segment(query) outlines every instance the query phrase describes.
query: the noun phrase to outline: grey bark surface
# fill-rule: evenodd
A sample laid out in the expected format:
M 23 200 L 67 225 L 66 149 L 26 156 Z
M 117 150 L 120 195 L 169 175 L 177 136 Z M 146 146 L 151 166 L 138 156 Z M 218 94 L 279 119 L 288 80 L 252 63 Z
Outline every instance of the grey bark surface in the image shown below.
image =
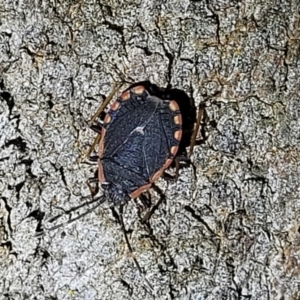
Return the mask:
M 299 153 L 300 143 L 299 101 L 300 79 L 300 7 L 298 1 L 192 1 L 184 0 L 162 1 L 16 1 L 2 0 L 0 7 L 0 299 L 258 299 L 300 299 L 300 223 Z M 150 221 L 151 233 L 141 222 L 139 201 L 131 201 L 125 208 L 124 219 L 135 254 L 147 278 L 154 288 L 150 291 L 134 265 L 127 248 L 119 225 L 107 204 L 80 220 L 62 228 L 48 232 L 41 238 L 34 237 L 39 222 L 48 227 L 54 224 L 46 220 L 82 203 L 90 193 L 86 181 L 97 168 L 84 163 L 86 154 L 95 136 L 86 124 L 115 84 L 124 79 L 131 81 L 149 80 L 163 87 L 170 85 L 185 91 L 205 108 L 202 143 L 196 147 L 191 158 L 195 167 L 181 169 L 177 182 L 170 182 L 160 179 L 157 184 L 166 196 Z M 160 196 L 151 189 L 152 201 L 157 201 Z M 69 215 L 63 215 L 55 224 L 68 220 Z

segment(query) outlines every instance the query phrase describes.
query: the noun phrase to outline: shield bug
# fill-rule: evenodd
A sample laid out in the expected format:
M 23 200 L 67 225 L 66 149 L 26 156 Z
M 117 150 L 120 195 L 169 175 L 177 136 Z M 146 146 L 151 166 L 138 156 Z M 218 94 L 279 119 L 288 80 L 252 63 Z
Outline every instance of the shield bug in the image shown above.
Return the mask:
M 105 116 L 103 122 L 97 122 L 89 127 L 101 135 L 98 146 L 98 152 L 96 156 L 92 156 L 91 160 L 97 162 L 98 168 L 95 178 L 91 180 L 100 183 L 103 194 L 98 200 L 97 205 L 86 212 L 67 222 L 72 222 L 85 215 L 106 201 L 119 208 L 119 220 L 130 252 L 133 252 L 127 236 L 122 216 L 124 204 L 133 199 L 142 196 L 165 171 L 171 164 L 175 165 L 178 171 L 179 160 L 188 161 L 186 147 L 190 145 L 196 116 L 196 110 L 193 101 L 182 90 L 161 88 L 147 81 L 133 84 L 128 88 L 113 102 Z M 133 254 L 134 261 L 140 273 L 143 274 L 137 261 Z M 92 119 L 93 123 L 104 107 L 102 107 Z M 51 230 L 57 228 L 61 225 L 47 229 Z M 151 288 L 150 284 L 144 276 L 145 281 Z
M 182 117 L 179 106 L 175 100 L 163 100 L 154 95 L 151 95 L 144 85 L 137 85 L 124 91 L 118 99 L 111 105 L 110 109 L 106 115 L 101 130 L 101 138 L 98 149 L 98 178 L 107 200 L 115 205 L 123 204 L 127 202 L 132 198 L 137 198 L 145 191 L 163 174 L 164 170 L 170 166 L 178 151 L 182 135 Z

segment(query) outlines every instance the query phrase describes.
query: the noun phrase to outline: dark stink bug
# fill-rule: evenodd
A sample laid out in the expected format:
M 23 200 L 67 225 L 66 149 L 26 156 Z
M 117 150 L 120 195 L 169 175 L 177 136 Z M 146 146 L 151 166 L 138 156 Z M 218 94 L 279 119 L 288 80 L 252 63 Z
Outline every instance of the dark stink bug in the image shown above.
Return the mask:
M 164 171 L 171 164 L 177 153 L 182 135 L 182 116 L 177 102 L 173 100 L 163 100 L 149 93 L 143 85 L 139 85 L 126 90 L 111 106 L 104 120 L 101 132 L 101 139 L 99 144 L 98 173 L 99 181 L 108 201 L 115 205 L 127 203 L 131 198 L 137 198 L 145 191 L 161 176 Z
M 101 134 L 101 139 L 99 143 L 97 160 L 98 164 L 98 179 L 104 192 L 104 199 L 115 205 L 120 205 L 120 213 L 119 218 L 129 250 L 133 252 L 127 236 L 122 216 L 124 204 L 133 198 L 137 198 L 153 184 L 175 160 L 188 160 L 185 150 L 190 144 L 196 116 L 195 106 L 191 99 L 182 91 L 175 89 L 164 89 L 148 82 L 141 82 L 128 87 L 111 106 L 104 119 L 103 124 L 93 125 L 92 129 Z M 133 257 L 134 261 L 140 273 L 143 274 L 134 254 Z M 151 288 L 150 284 L 144 276 L 145 281 Z
M 141 197 L 164 172 L 172 163 L 178 169 L 178 160 L 188 161 L 185 148 L 190 145 L 196 117 L 196 111 L 193 101 L 182 91 L 175 89 L 163 89 L 147 81 L 134 84 L 124 91 L 110 107 L 102 123 L 90 124 L 91 129 L 102 135 L 98 147 L 98 155 L 89 159 L 98 163 L 97 176 L 89 181 L 100 182 L 104 194 L 92 202 L 98 201 L 96 205 L 77 217 L 70 220 L 66 223 L 71 223 L 92 211 L 99 206 L 106 200 L 114 206 L 119 206 L 119 219 L 129 251 L 133 252 L 127 236 L 123 220 L 123 206 L 131 199 Z M 134 255 L 131 255 L 142 277 L 143 273 Z M 93 123 L 104 105 L 91 121 Z M 61 226 L 61 224 L 46 230 L 52 230 Z M 145 281 L 151 287 L 149 281 L 144 277 Z

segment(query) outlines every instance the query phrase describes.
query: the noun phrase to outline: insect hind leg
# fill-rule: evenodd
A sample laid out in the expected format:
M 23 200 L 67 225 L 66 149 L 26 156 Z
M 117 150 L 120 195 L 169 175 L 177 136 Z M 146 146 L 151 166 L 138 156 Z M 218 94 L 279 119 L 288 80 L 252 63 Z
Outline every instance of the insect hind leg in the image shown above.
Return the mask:
M 150 208 L 151 206 L 151 197 L 149 193 L 148 192 L 148 197 L 144 194 L 146 193 L 142 193 L 139 197 L 139 199 L 140 199 L 142 203 L 145 208 Z
M 140 274 L 143 278 L 147 285 L 152 291 L 153 289 L 153 287 L 152 286 L 145 276 L 135 256 L 132 248 L 128 238 L 124 223 L 123 215 L 124 205 L 120 205 L 119 210 L 119 219 L 121 226 L 121 228 L 123 232 L 128 249 L 135 264 Z

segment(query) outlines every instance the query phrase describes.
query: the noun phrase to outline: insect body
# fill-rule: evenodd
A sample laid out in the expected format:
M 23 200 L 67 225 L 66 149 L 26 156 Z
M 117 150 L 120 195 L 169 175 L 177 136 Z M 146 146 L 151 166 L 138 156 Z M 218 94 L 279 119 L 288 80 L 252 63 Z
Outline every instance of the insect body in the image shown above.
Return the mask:
M 129 251 L 133 254 L 132 248 L 129 242 L 123 220 L 123 206 L 132 198 L 137 198 L 151 186 L 178 157 L 186 161 L 186 147 L 190 145 L 196 115 L 194 103 L 184 92 L 176 89 L 166 89 L 160 88 L 148 82 L 141 82 L 133 85 L 123 92 L 119 98 L 112 104 L 104 119 L 103 124 L 91 125 L 92 129 L 101 134 L 98 150 L 98 155 L 96 159 L 98 163 L 98 172 L 96 180 L 100 182 L 104 195 L 94 199 L 97 204 L 78 216 L 62 224 L 46 229 L 52 230 L 75 221 L 89 213 L 101 205 L 104 201 L 108 201 L 114 206 L 119 206 L 119 219 Z M 152 287 L 144 275 L 134 255 L 131 256 L 148 286 Z M 105 105 L 103 104 L 92 120 L 94 121 Z M 71 209 L 68 214 L 75 210 Z
M 98 173 L 99 180 L 104 191 L 107 200 L 112 202 L 114 205 L 126 203 L 131 198 L 135 198 L 148 189 L 161 176 L 164 171 L 172 162 L 177 152 L 182 135 L 182 119 L 178 104 L 173 100 L 163 100 L 150 94 L 143 85 L 137 86 L 125 91 L 112 105 L 104 120 L 99 146 Z

